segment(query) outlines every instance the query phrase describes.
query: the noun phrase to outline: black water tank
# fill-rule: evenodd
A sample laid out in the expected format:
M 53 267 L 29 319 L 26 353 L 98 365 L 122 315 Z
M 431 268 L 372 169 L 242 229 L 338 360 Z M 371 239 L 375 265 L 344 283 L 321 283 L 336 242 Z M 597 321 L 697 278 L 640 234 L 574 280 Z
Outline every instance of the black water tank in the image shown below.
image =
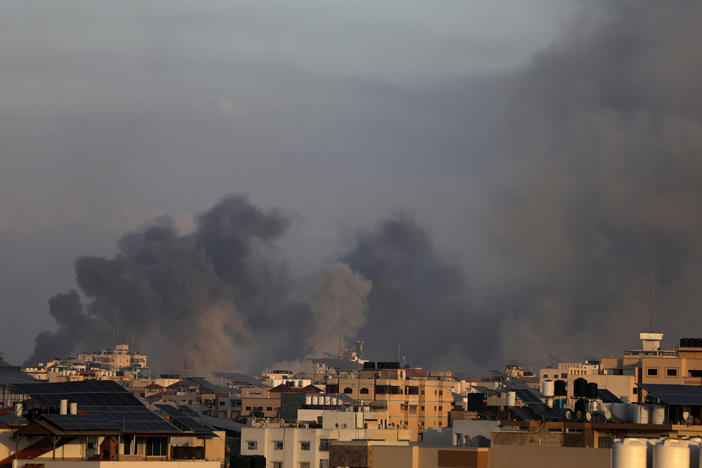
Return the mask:
M 563 380 L 556 380 L 554 383 L 554 395 L 557 396 L 567 396 L 567 383 Z
M 577 398 L 582 398 L 587 397 L 587 381 L 582 378 L 577 378 L 574 382 L 574 396 Z
M 687 338 L 680 338 L 679 342 L 679 346 L 682 347 L 687 347 Z
M 266 468 L 266 459 L 264 456 L 258 455 L 253 455 L 255 456 L 251 456 L 250 465 L 251 468 Z
M 682 422 L 682 406 L 678 405 L 673 405 L 669 406 L 669 422 L 672 424 L 676 424 Z
M 597 399 L 598 397 L 598 387 L 597 383 L 592 382 L 587 384 L 587 398 L 593 399 Z
M 363 364 L 363 369 L 370 370 L 374 370 L 375 368 L 375 362 L 368 361 Z
M 702 338 L 695 338 L 694 347 L 702 347 Z

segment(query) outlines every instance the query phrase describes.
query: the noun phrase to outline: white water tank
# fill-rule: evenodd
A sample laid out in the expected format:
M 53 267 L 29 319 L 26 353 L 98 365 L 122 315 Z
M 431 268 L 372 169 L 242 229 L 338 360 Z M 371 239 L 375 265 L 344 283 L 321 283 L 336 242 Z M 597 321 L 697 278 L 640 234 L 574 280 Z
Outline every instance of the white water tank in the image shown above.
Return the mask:
M 618 419 L 622 421 L 627 421 L 627 403 L 612 403 L 611 410 L 613 416 Z
M 309 406 L 310 405 L 312 404 L 312 396 L 310 395 L 306 395 L 305 398 L 305 404 Z
M 670 439 L 667 439 L 656 444 L 653 451 L 653 459 L 652 468 L 690 468 L 690 450 L 687 441 L 683 441 Z
M 614 443 L 612 449 L 612 468 L 647 468 L 647 459 L 648 443 L 644 440 L 632 438 L 618 440 Z
M 61 399 L 60 402 L 60 415 L 67 415 L 68 413 L 68 400 L 64 399 Z
M 324 404 L 328 406 L 331 405 L 331 396 L 328 395 L 324 397 Z
M 77 415 L 78 413 L 78 404 L 75 402 L 71 402 L 69 408 L 70 415 Z
M 661 425 L 665 423 L 665 407 L 656 405 L 651 408 L 650 419 L 650 423 L 653 424 Z
M 554 381 L 550 380 L 544 380 L 542 383 L 542 393 L 547 397 L 553 397 L 555 394 L 555 386 Z
M 629 407 L 629 419 L 632 423 L 639 424 L 648 424 L 649 420 L 649 414 L 648 410 L 645 406 L 637 404 L 631 404 Z
M 508 392 L 507 393 L 506 402 L 506 406 L 511 407 L 516 406 L 516 392 L 512 391 Z

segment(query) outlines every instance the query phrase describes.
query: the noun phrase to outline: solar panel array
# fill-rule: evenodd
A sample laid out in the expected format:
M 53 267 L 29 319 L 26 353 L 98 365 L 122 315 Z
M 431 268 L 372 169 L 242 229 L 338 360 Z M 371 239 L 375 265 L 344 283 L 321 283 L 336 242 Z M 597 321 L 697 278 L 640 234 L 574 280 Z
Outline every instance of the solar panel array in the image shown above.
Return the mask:
M 702 405 L 702 387 L 693 385 L 654 384 L 637 384 L 651 395 L 667 404 L 674 405 Z
M 520 400 L 526 404 L 531 403 L 542 403 L 541 394 L 533 389 L 527 388 L 511 388 L 510 391 L 514 391 L 516 393 L 516 397 Z
M 157 408 L 162 411 L 170 417 L 172 422 L 177 426 L 179 425 L 183 427 L 183 429 L 195 432 L 201 434 L 212 434 L 211 428 L 201 423 L 191 416 L 185 414 L 172 406 L 163 404 L 164 405 L 156 405 Z
M 82 381 L 80 382 L 21 384 L 12 385 L 15 389 L 27 395 L 40 404 L 49 408 L 59 408 L 61 400 L 65 399 L 72 403 L 77 403 L 79 415 L 44 414 L 43 418 L 63 430 L 115 430 L 129 432 L 179 432 L 178 428 L 167 422 L 144 406 L 136 397 L 113 381 Z
M 613 394 L 613 393 L 606 389 L 598 389 L 598 399 L 605 403 L 619 403 L 620 399 Z

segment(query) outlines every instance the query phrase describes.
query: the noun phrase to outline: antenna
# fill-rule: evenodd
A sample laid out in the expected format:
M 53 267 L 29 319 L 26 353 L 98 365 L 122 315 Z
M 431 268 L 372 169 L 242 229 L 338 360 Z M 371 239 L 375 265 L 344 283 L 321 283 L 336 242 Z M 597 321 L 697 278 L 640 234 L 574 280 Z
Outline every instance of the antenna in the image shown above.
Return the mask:
M 401 347 L 400 342 L 398 342 L 397 349 L 397 361 L 399 364 L 402 360 L 401 357 Z
M 651 272 L 649 279 L 650 293 L 649 312 L 650 310 L 650 332 L 653 333 L 655 305 L 655 273 Z

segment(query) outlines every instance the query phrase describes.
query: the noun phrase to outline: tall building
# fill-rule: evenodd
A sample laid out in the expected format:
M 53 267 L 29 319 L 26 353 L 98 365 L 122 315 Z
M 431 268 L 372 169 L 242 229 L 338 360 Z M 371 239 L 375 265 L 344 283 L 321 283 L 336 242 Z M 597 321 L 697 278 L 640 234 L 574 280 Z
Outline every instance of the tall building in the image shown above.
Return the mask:
M 412 369 L 399 368 L 399 363 L 368 363 L 354 376 L 338 376 L 327 380 L 327 394 L 342 394 L 365 404 L 375 406 L 384 405 L 388 412 L 388 427 L 410 430 L 412 441 L 420 440 L 422 432 L 427 428 L 447 427 L 453 400 L 452 393 L 454 382 L 448 373 L 426 375 L 422 372 L 416 372 Z

